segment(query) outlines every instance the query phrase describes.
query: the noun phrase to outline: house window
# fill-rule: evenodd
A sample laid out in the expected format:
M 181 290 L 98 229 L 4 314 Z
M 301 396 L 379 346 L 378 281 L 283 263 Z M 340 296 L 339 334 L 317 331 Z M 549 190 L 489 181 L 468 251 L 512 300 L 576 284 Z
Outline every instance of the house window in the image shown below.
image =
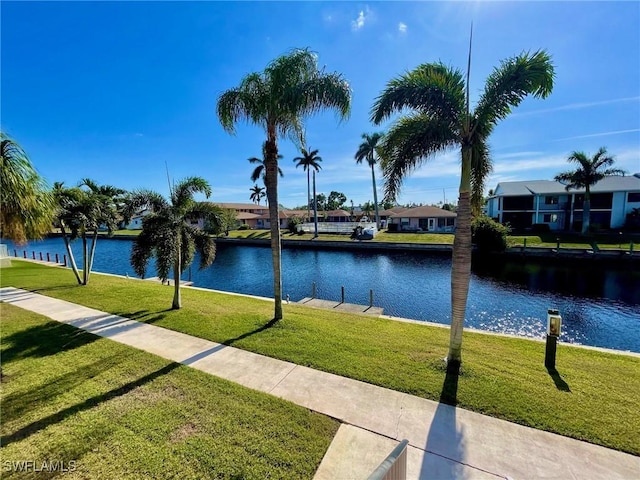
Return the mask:
M 401 225 L 403 226 L 407 226 L 411 223 L 410 222 L 409 218 L 401 218 Z
M 557 205 L 559 201 L 559 197 L 557 196 L 545 196 L 545 205 Z
M 640 202 L 640 192 L 629 192 L 627 195 L 627 201 L 630 202 L 635 203 Z
M 544 214 L 543 218 L 543 222 L 546 223 L 556 223 L 558 219 L 558 215 L 556 214 Z

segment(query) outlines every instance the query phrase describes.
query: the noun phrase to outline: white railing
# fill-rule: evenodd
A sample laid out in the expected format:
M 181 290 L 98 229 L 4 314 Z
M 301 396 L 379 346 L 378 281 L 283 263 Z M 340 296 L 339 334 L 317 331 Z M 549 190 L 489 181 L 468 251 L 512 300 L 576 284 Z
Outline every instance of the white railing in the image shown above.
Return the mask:
M 368 478 L 370 480 L 406 480 L 407 470 L 407 452 L 408 440 L 405 439 L 400 442 L 389 455 Z
M 376 225 L 374 222 L 318 222 L 318 233 L 328 233 L 351 234 L 355 228 L 360 226 L 364 229 L 369 228 L 375 229 Z M 306 233 L 315 233 L 315 223 L 304 223 L 299 225 L 298 224 L 298 230 Z

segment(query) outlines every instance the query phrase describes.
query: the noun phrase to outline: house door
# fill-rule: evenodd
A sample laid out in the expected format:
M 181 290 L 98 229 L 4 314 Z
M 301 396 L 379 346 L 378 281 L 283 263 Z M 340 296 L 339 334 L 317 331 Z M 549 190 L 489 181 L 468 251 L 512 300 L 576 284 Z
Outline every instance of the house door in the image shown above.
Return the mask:
M 429 218 L 428 221 L 428 231 L 432 231 L 435 230 L 435 219 L 433 218 Z

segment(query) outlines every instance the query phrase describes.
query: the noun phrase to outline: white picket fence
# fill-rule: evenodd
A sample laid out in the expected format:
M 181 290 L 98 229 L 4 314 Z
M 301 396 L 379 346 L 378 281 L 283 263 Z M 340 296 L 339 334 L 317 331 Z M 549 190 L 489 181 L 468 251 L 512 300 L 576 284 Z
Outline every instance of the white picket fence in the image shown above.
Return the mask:
M 375 230 L 376 226 L 375 222 L 318 222 L 318 233 L 348 234 L 349 235 L 353 232 L 355 228 L 360 226 L 364 229 L 371 228 Z M 298 231 L 301 231 L 305 233 L 315 233 L 315 227 L 314 223 L 305 223 L 298 225 Z

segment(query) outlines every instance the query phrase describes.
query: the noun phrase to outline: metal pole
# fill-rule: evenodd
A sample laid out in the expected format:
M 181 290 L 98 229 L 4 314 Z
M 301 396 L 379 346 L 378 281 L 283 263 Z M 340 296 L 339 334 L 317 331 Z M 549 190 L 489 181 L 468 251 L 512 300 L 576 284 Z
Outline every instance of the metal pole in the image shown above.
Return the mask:
M 67 267 L 67 258 L 66 254 L 63 255 L 64 267 Z
M 32 259 L 35 260 L 36 258 L 36 256 L 35 251 L 32 251 Z
M 14 257 L 18 258 L 17 257 L 17 251 L 18 250 L 14 249 Z
M 373 301 L 374 297 L 373 293 L 373 289 L 370 289 L 370 299 L 369 306 L 372 307 L 373 307 Z
M 27 253 L 25 249 L 23 252 L 23 256 L 26 260 L 27 257 Z
M 345 303 L 345 288 L 343 285 L 341 288 L 341 303 Z
M 314 207 L 314 238 L 318 238 L 318 221 L 317 204 L 316 183 L 316 173 L 314 169 L 313 174 L 313 185 Z
M 545 363 L 545 367 L 551 370 L 555 370 L 555 366 L 557 345 L 557 337 L 552 335 L 547 335 L 546 340 Z
M 47 262 L 50 262 L 50 255 L 48 251 L 46 255 L 47 257 Z
M 192 280 L 192 269 L 190 265 L 189 267 L 189 282 L 193 281 Z
M 58 263 L 59 263 L 59 256 L 56 252 L 55 257 L 55 262 Z
M 317 287 L 316 282 L 312 282 L 312 299 L 315 299 L 317 296 Z
M 39 252 L 39 258 L 41 262 L 43 259 L 42 252 Z

